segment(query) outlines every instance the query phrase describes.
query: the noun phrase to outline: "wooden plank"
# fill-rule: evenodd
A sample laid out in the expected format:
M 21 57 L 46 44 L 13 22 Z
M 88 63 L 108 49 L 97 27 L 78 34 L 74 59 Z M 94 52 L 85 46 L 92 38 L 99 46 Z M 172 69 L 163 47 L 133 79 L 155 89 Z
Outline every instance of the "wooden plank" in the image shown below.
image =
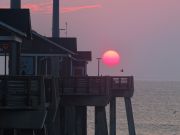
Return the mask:
M 31 88 L 30 81 L 32 81 L 28 78 L 26 81 L 27 97 L 26 104 L 28 106 L 30 106 L 31 102 L 30 100 Z

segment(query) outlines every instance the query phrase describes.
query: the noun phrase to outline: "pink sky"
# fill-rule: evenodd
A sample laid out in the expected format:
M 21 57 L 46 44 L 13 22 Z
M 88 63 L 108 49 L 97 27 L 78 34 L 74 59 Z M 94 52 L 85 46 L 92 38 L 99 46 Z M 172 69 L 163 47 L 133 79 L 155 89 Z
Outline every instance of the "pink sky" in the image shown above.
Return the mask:
M 29 2 L 21 1 L 23 2 L 22 7 L 23 8 L 27 8 L 31 9 L 32 14 L 33 13 L 38 13 L 36 12 L 40 13 L 51 14 L 52 12 L 52 0 L 44 0 L 42 3 L 38 2 L 32 2 L 34 1 Z M 60 13 L 64 13 L 73 12 L 86 9 L 100 8 L 102 5 L 98 3 L 92 2 L 94 3 L 88 4 L 80 4 L 76 5 L 78 4 L 67 6 L 61 6 L 60 11 Z M 9 7 L 9 2 L 2 1 L 2 5 L 1 3 L 0 8 Z M 65 0 L 67 4 L 68 3 L 72 3 L 72 0 Z M 41 1 L 43 0 L 39 0 Z
M 136 78 L 141 79 L 155 79 L 180 80 L 180 64 L 178 61 L 180 46 L 180 5 L 180 0 L 105 0 L 61 0 L 60 4 L 61 6 L 61 17 L 60 15 L 61 28 L 65 27 L 65 22 L 68 21 L 68 36 L 74 37 L 78 37 L 78 50 L 91 50 L 93 53 L 93 61 L 89 64 L 88 71 L 90 75 L 95 75 L 97 70 L 97 62 L 96 57 L 100 57 L 108 49 L 117 50 L 121 55 L 121 65 L 118 66 L 111 69 L 101 63 L 101 73 L 104 75 L 115 75 L 122 74 L 119 69 L 124 68 L 124 75 L 135 75 Z M 51 17 L 52 1 L 50 0 L 27 0 L 23 0 L 23 7 L 31 7 L 31 13 L 33 29 L 44 35 L 49 36 L 51 35 Z M 0 7 L 9 7 L 9 2 L 6 0 L 0 0 Z M 65 36 L 64 32 L 61 32 L 61 36 Z

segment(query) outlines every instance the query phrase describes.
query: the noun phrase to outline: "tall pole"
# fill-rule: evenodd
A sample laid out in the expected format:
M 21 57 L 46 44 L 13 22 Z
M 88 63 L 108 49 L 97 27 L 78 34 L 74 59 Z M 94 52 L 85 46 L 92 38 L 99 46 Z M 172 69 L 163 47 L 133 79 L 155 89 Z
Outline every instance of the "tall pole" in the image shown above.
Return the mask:
M 20 9 L 21 7 L 21 0 L 11 0 L 11 9 Z
M 100 60 L 103 58 L 96 58 L 98 61 L 98 77 L 100 74 Z
M 95 106 L 95 135 L 108 135 L 108 130 L 107 126 L 106 113 L 105 106 Z M 98 57 L 100 58 L 96 58 L 98 61 L 98 77 L 100 74 L 100 60 L 103 58 Z
M 53 17 L 52 22 L 53 20 L 52 25 L 52 37 L 60 37 L 59 28 L 59 0 L 53 0 Z

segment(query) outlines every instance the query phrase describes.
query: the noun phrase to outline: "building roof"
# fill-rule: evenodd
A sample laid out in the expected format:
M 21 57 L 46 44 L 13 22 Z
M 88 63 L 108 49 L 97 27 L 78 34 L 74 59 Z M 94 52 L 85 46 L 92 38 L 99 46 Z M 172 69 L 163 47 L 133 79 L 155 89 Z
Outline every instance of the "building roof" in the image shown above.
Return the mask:
M 79 54 L 74 57 L 77 59 L 78 59 L 86 61 L 91 61 L 92 59 L 92 55 L 91 51 L 78 51 L 77 54 Z
M 5 35 L 6 36 L 10 34 L 11 32 L 15 33 L 20 36 L 27 37 L 26 33 L 23 32 L 13 27 L 12 27 L 9 25 L 1 21 L 0 22 L 0 26 L 2 34 L 1 32 L 0 35 Z
M 71 38 L 67 37 L 69 38 L 64 38 L 52 37 L 48 37 L 48 39 L 56 43 L 57 43 L 63 47 L 74 52 L 75 53 L 77 53 L 77 38 Z
M 91 51 L 77 51 L 77 38 L 71 38 L 73 37 L 69 38 L 70 37 L 64 38 L 50 37 L 47 39 L 51 39 L 50 40 L 57 43 L 67 49 L 72 51 L 76 53 L 76 54 L 72 56 L 72 60 L 73 59 L 76 61 L 91 61 L 92 59 L 92 55 Z
M 70 50 L 67 49 L 61 46 L 61 45 L 50 40 L 44 36 L 41 35 L 34 31 L 32 31 L 32 38 L 34 39 L 30 40 L 24 40 L 23 42 L 22 49 L 22 53 L 33 54 L 76 54 Z
M 0 25 L 1 27 L 6 28 L 12 32 L 15 32 L 16 34 L 20 34 L 20 36 L 26 36 L 26 38 L 31 38 L 31 25 L 30 14 L 29 9 L 0 9 Z

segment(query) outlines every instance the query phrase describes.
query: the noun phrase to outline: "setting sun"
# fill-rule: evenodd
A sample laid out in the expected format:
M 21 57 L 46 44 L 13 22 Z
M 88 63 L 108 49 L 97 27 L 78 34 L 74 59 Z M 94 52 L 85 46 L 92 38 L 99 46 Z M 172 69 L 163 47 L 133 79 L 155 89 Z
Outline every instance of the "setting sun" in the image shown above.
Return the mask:
M 114 50 L 109 50 L 105 52 L 104 53 L 102 57 L 103 63 L 108 66 L 111 67 L 113 67 L 119 64 L 120 62 L 120 57 L 118 53 Z

